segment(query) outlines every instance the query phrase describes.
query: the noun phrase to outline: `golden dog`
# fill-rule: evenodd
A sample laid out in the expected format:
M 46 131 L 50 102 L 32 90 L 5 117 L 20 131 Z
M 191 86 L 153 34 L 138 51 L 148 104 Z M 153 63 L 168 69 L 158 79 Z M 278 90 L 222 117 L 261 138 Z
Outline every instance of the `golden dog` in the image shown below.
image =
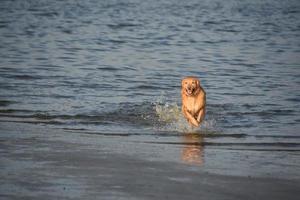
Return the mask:
M 189 123 L 193 126 L 198 127 L 203 120 L 204 120 L 206 108 L 206 94 L 204 90 L 200 85 L 200 80 L 195 77 L 193 77 L 189 76 L 191 77 L 186 77 L 181 81 L 182 89 L 181 87 L 182 105 L 182 111 L 185 117 Z

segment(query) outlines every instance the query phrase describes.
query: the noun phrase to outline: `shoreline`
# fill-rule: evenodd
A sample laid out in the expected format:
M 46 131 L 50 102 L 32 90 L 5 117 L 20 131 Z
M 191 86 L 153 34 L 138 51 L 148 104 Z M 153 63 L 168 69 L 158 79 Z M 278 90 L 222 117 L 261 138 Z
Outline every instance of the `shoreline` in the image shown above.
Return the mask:
M 297 199 L 300 194 L 299 186 L 300 180 L 291 180 L 273 177 L 273 178 L 254 176 L 236 176 L 215 174 L 198 168 L 194 165 L 188 165 L 171 159 L 174 152 L 183 155 L 185 151 L 179 150 L 169 149 L 168 146 L 151 144 L 136 144 L 124 138 L 72 133 L 37 125 L 27 125 L 15 123 L 6 123 L 0 122 L 1 177 L 0 184 L 0 197 L 7 199 L 109 199 L 205 199 Z

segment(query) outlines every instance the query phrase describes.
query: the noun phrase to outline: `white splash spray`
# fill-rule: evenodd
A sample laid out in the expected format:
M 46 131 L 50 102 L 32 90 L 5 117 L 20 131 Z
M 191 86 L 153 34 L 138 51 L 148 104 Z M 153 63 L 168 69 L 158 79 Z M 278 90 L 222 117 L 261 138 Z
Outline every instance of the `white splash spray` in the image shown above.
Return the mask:
M 187 132 L 201 132 L 210 131 L 214 130 L 215 124 L 216 126 L 216 122 L 214 119 L 204 120 L 200 126 L 201 127 L 194 128 L 196 127 L 191 127 L 187 121 L 184 117 L 181 111 L 181 106 L 180 106 L 175 102 L 168 102 L 164 95 L 161 95 L 155 104 L 155 109 L 157 117 L 158 115 L 159 126 L 155 128 L 161 131 L 166 131 Z

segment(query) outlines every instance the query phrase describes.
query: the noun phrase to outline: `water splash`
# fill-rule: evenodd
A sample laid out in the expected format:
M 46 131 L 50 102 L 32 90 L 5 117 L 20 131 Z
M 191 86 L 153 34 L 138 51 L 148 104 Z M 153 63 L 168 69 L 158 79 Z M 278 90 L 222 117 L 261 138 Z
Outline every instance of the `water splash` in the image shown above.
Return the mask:
M 157 116 L 158 114 L 159 120 L 160 122 L 167 123 L 171 123 L 175 121 L 178 121 L 180 117 L 181 112 L 179 106 L 175 103 L 170 103 L 172 104 L 167 103 L 163 105 L 157 104 L 155 105 L 155 109 Z
M 216 124 L 216 120 L 207 118 L 208 119 L 204 120 L 200 126 L 195 128 L 195 127 L 190 126 L 186 119 L 184 117 L 181 111 L 181 106 L 180 106 L 175 102 L 169 102 L 165 97 L 161 95 L 155 105 L 155 111 L 158 118 L 159 125 L 155 128 L 160 131 L 172 131 L 189 133 L 196 132 L 200 132 L 215 131 Z

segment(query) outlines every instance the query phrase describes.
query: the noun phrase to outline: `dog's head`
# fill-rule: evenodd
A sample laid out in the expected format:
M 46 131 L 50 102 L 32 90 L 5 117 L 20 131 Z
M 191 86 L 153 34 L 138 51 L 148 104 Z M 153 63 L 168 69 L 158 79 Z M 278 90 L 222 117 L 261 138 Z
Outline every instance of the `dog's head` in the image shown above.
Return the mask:
M 184 77 L 186 78 L 182 79 L 181 84 L 183 93 L 187 95 L 188 96 L 192 96 L 198 93 L 200 89 L 200 82 L 198 78 L 194 77 Z

